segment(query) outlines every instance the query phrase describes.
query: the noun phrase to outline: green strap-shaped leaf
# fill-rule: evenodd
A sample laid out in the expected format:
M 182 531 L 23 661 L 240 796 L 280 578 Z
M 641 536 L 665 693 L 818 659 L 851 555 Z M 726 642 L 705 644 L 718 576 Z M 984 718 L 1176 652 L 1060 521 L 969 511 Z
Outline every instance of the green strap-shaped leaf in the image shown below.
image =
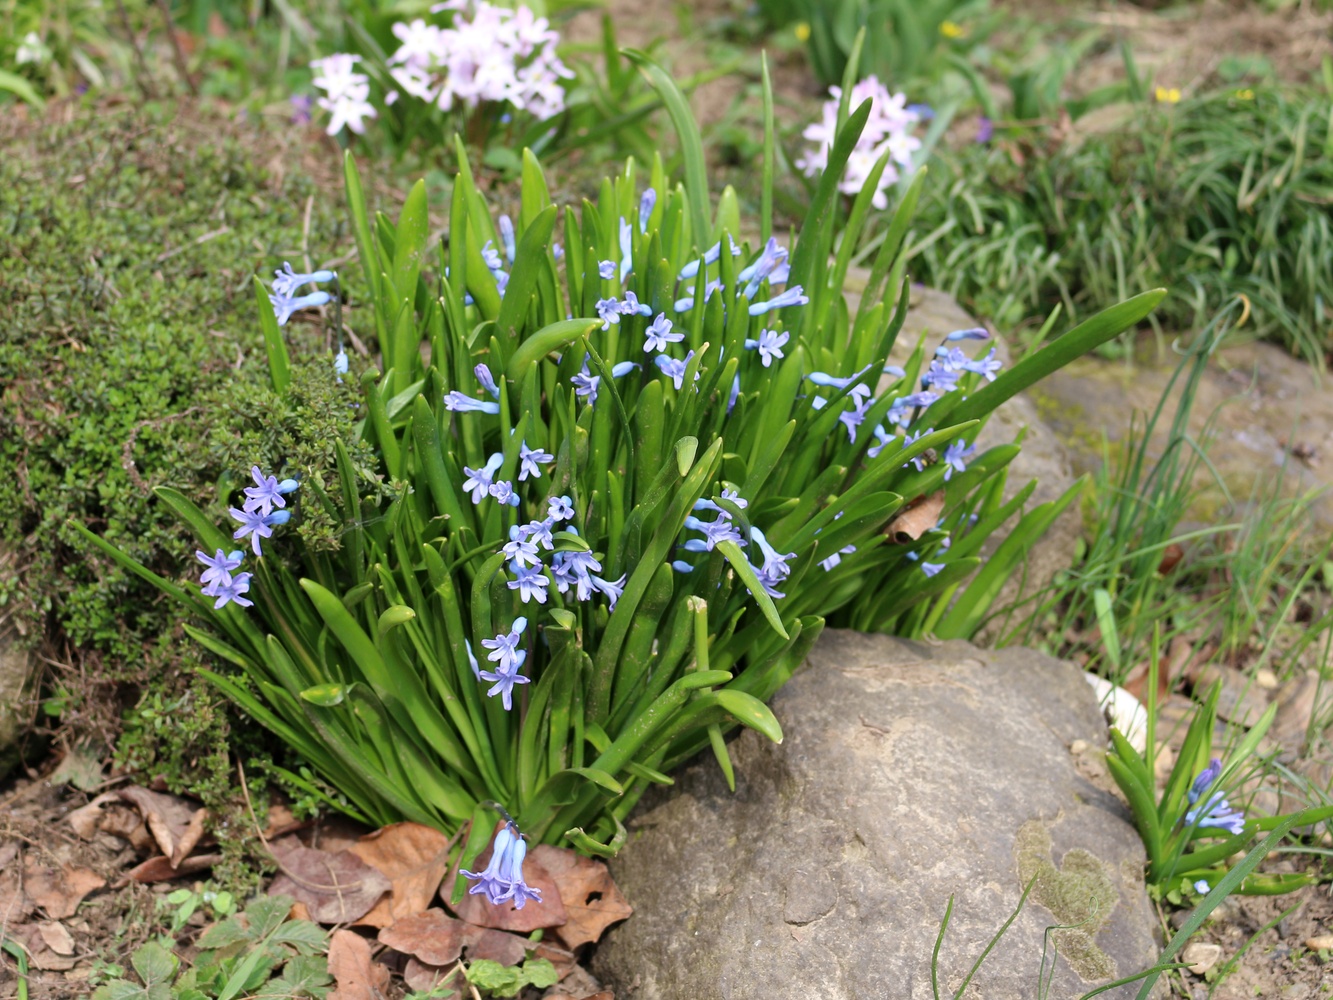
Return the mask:
M 931 416 L 937 423 L 946 421 L 955 423 L 982 418 L 995 410 L 1003 402 L 1143 320 L 1167 294 L 1165 289 L 1155 289 L 1141 294 L 1107 309 L 1088 319 L 1045 347 L 1026 357 L 1006 372 L 955 405 L 932 408 Z
M 284 394 L 290 383 L 290 360 L 273 306 L 269 299 L 269 291 L 258 276 L 254 276 L 254 285 L 256 304 L 267 355 L 271 381 L 276 392 Z
M 828 221 L 829 213 L 834 211 L 838 185 L 847 161 L 854 149 L 871 111 L 871 101 L 864 101 L 850 116 L 845 126 L 839 130 L 829 155 L 829 160 L 803 222 L 791 258 L 788 287 L 799 285 L 808 286 L 820 240 L 820 231 Z
M 555 225 L 557 213 L 555 205 L 547 205 L 521 235 L 516 252 L 510 279 L 501 303 L 496 323 L 502 337 L 516 343 L 527 317 L 530 303 L 540 275 L 547 266 L 547 250 Z
M 708 223 L 709 192 L 701 134 L 696 120 L 684 96 L 670 75 L 645 53 L 638 50 L 625 48 L 620 52 L 639 67 L 663 101 L 681 143 L 686 189 L 694 238 L 701 248 L 711 229 Z
M 772 599 L 764 589 L 750 563 L 735 542 L 729 541 L 718 542 L 717 548 L 725 557 L 747 588 L 774 630 L 785 639 L 789 637 Z
M 602 324 L 599 319 L 579 319 L 575 318 L 548 325 L 524 340 L 512 356 L 507 367 L 506 376 L 511 386 L 521 386 L 523 378 L 529 368 L 550 353 L 561 349 L 590 334 Z
M 395 232 L 393 266 L 391 278 L 398 299 L 415 300 L 417 281 L 426 247 L 429 223 L 426 190 L 424 180 L 418 180 L 409 193 L 403 204 Z
M 713 693 L 718 703 L 740 723 L 759 732 L 775 743 L 782 743 L 783 733 L 779 722 L 772 712 L 762 701 L 743 691 L 723 688 Z

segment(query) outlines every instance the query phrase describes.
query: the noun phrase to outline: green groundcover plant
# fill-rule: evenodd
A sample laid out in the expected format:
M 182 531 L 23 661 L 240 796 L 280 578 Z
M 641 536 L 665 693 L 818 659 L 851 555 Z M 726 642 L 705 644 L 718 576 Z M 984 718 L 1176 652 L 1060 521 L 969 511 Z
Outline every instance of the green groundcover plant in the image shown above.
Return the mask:
M 1019 514 L 1028 492 L 1003 501 L 1004 476 L 1017 444 L 976 452 L 975 434 L 994 407 L 1046 374 L 1145 317 L 1164 293 L 1147 293 L 1094 317 L 1002 374 L 993 353 L 965 353 L 986 331 L 942 331 L 896 368 L 888 357 L 905 317 L 908 285 L 899 252 L 918 188 L 906 192 L 858 305 L 841 294 L 848 264 L 876 188 L 873 174 L 845 220 L 838 219 L 837 183 L 871 108 L 840 109 L 838 135 L 802 227 L 789 244 L 771 231 L 772 129 L 767 136 L 758 245 L 746 241 L 734 192 L 710 199 L 698 128 L 670 77 L 640 53 L 630 53 L 664 100 L 683 143 L 684 183 L 671 185 L 658 158 L 644 177 L 632 161 L 578 209 L 556 210 L 536 158 L 525 154 L 519 217 L 496 219 L 474 183 L 461 144 L 446 241 L 431 248 L 424 185 L 410 191 L 397 222 L 368 215 L 356 166 L 347 158 L 346 195 L 369 293 L 356 315 L 371 317 L 385 372 L 362 371 L 359 433 L 379 455 L 372 468 L 337 441 L 334 469 L 256 469 L 225 530 L 170 488 L 157 493 L 201 538 L 202 591 L 149 574 L 88 532 L 86 537 L 157 584 L 199 622 L 187 631 L 242 675 L 209 677 L 300 754 L 344 798 L 337 806 L 373 824 L 408 818 L 454 832 L 470 822 L 459 867 L 473 865 L 502 815 L 488 867 L 469 876 L 494 903 L 539 898 L 521 878 L 527 839 L 610 855 L 625 839 L 623 819 L 649 785 L 707 746 L 734 785 L 724 734 L 738 722 L 778 741 L 782 730 L 765 703 L 794 672 L 826 623 L 917 634 L 970 635 L 1006 577 L 1063 503 Z M 282 325 L 296 309 L 329 305 L 341 330 L 341 294 L 334 274 L 285 271 L 256 293 L 275 389 L 289 379 Z M 312 511 L 342 526 L 337 546 L 308 546 L 289 526 Z M 328 377 L 354 379 L 341 350 Z M 1008 532 L 982 564 L 982 546 L 1005 524 Z

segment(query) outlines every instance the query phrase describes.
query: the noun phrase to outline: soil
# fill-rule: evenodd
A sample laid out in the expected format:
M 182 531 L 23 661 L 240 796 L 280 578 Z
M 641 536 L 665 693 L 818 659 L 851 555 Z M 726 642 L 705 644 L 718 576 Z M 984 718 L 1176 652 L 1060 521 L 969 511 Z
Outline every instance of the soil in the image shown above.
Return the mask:
M 1207 924 L 1192 941 L 1219 945 L 1222 950 L 1215 966 L 1201 975 L 1185 971 L 1182 980 L 1192 1000 L 1251 1000 L 1256 997 L 1289 1000 L 1313 1000 L 1328 997 L 1333 989 L 1333 955 L 1310 948 L 1306 942 L 1320 936 L 1327 936 L 1333 928 L 1333 898 L 1328 885 L 1313 886 L 1285 897 L 1231 897 L 1214 912 L 1222 916 Z

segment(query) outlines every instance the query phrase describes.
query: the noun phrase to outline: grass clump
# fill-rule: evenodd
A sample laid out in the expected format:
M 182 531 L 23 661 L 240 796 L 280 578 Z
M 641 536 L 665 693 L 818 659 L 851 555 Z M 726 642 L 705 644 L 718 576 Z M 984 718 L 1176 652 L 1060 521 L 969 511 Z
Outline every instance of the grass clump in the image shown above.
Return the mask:
M 1257 335 L 1283 343 L 1294 353 L 1319 365 L 1332 345 L 1328 304 L 1333 298 L 1333 276 L 1325 264 L 1333 252 L 1333 228 L 1326 209 L 1333 194 L 1333 100 L 1326 91 L 1229 88 L 1172 104 L 1124 106 L 1123 123 L 1104 132 L 1078 126 L 1063 137 L 1000 127 L 993 143 L 938 151 L 940 166 L 924 192 L 912 249 L 914 277 L 950 292 L 1006 329 L 1061 304 L 1071 316 L 1098 309 L 1144 289 L 1164 284 L 1172 291 L 1154 320 L 1166 329 L 1199 328 L 1237 292 L 1250 298 Z

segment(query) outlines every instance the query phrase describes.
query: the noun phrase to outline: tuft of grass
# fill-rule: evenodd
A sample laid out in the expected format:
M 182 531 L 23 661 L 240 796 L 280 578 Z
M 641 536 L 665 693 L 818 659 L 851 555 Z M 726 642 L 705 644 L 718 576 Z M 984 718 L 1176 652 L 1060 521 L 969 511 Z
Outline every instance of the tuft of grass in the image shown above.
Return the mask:
M 1162 284 L 1173 291 L 1155 317 L 1160 330 L 1198 328 L 1238 293 L 1250 299 L 1256 334 L 1284 344 L 1295 354 L 1321 366 L 1333 345 L 1333 218 L 1333 96 L 1323 90 L 1232 87 L 1167 105 L 1124 104 L 1121 126 L 1101 133 L 1077 126 L 1062 135 L 1023 123 L 1000 123 L 994 142 L 938 150 L 909 245 L 915 277 L 950 293 L 1007 329 L 1060 303 L 1073 317 Z
M 1240 306 L 1221 313 L 1190 345 L 1153 412 L 1134 424 L 1121 449 L 1114 455 L 1108 447 L 1083 504 L 1087 533 L 1073 565 L 1024 607 L 1006 609 L 1004 642 L 1037 643 L 1057 655 L 1073 657 L 1117 682 L 1148 661 L 1159 631 L 1165 647 L 1180 636 L 1209 658 L 1248 669 L 1284 665 L 1294 668 L 1308 648 L 1327 637 L 1333 622 L 1324 570 L 1333 540 L 1311 537 L 1308 512 L 1314 496 L 1284 497 L 1282 475 L 1265 482 L 1244 502 L 1232 496 L 1209 462 L 1212 418 L 1197 436 L 1190 431 L 1190 418 L 1203 370 Z M 1161 444 L 1154 442 L 1154 430 L 1169 417 L 1170 424 Z M 1168 414 L 1167 403 L 1175 386 L 1181 386 L 1174 413 Z M 1208 509 L 1231 515 L 1199 524 Z

